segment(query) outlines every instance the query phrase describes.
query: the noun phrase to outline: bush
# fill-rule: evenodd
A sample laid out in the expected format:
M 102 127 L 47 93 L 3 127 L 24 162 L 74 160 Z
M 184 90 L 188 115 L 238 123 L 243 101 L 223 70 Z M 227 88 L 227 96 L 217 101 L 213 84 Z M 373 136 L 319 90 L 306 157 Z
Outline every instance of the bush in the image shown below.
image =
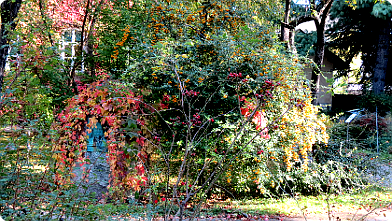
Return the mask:
M 89 163 L 85 158 L 87 132 L 99 119 L 105 128 L 109 151 L 108 155 L 113 181 L 110 190 L 111 198 L 121 202 L 134 200 L 143 203 L 149 211 L 155 212 L 157 207 L 166 217 L 175 214 L 182 216 L 185 209 L 191 206 L 197 211 L 213 189 L 231 192 L 238 196 L 244 192 L 267 194 L 266 189 L 271 187 L 269 193 L 282 194 L 273 189 L 281 185 L 280 178 L 285 179 L 292 192 L 306 190 L 306 183 L 314 183 L 310 170 L 314 171 L 310 154 L 313 144 L 328 142 L 325 125 L 326 117 L 318 114 L 318 109 L 311 104 L 311 94 L 302 71 L 303 66 L 295 56 L 283 53 L 272 24 L 264 19 L 280 5 L 273 2 L 263 2 L 257 5 L 252 2 L 240 1 L 234 7 L 231 1 L 210 1 L 199 2 L 167 1 L 147 1 L 129 6 L 129 1 L 115 1 L 111 7 L 102 9 L 102 27 L 96 34 L 100 36 L 96 61 L 107 75 L 107 79 L 79 88 L 78 95 L 67 99 L 65 105 L 52 127 L 56 132 L 51 141 L 42 146 L 54 153 L 42 152 L 44 156 L 53 156 L 56 160 L 46 159 L 48 179 L 38 179 L 31 182 L 39 186 L 41 181 L 49 185 L 49 192 L 38 197 L 44 208 L 40 208 L 35 204 L 37 196 L 28 197 L 30 189 L 19 196 L 25 205 L 52 213 L 59 216 L 78 216 L 84 212 L 92 218 L 99 215 L 96 209 L 87 214 L 88 208 L 94 208 L 95 200 L 78 197 L 79 185 L 73 181 L 71 172 L 76 162 Z M 18 191 L 11 188 L 4 203 L 4 208 L 9 208 L 9 202 Z M 9 167 L 15 170 L 19 168 L 16 164 Z M 22 207 L 14 205 L 14 211 Z
M 350 189 L 357 186 L 359 187 L 368 182 L 365 178 L 367 173 L 374 168 L 376 160 L 380 154 L 376 153 L 376 138 L 375 113 L 369 114 L 366 113 L 356 118 L 349 124 L 342 122 L 330 122 L 328 129 L 330 136 L 328 144 L 318 144 L 314 146 L 313 152 L 315 163 L 321 165 L 325 165 L 331 163 L 342 166 L 335 168 L 337 172 L 347 174 L 347 178 L 346 181 L 340 180 L 340 186 L 344 189 Z M 378 116 L 380 149 L 381 152 L 385 151 L 386 153 L 390 141 L 381 139 L 382 135 L 389 134 L 390 130 L 387 118 Z M 382 159 L 378 159 L 379 164 L 387 163 L 382 161 Z M 349 134 L 347 137 L 347 131 Z
M 40 131 L 48 128 L 43 128 L 36 124 L 31 123 L 27 129 L 21 129 L 4 132 L 2 131 L 0 150 L 1 159 L 0 164 L 0 213 L 2 218 L 6 220 L 26 220 L 57 219 L 60 217 L 67 218 L 72 217 L 76 219 L 95 219 L 99 214 L 87 210 L 87 205 L 94 204 L 93 198 L 80 190 L 78 182 L 72 185 L 61 185 L 54 179 L 60 172 L 55 170 L 55 165 L 51 157 L 53 153 L 50 148 L 50 143 L 46 137 L 39 133 L 31 134 L 28 131 Z M 69 170 L 65 172 L 69 175 Z
M 263 188 L 261 171 L 270 165 L 278 164 L 277 172 L 294 170 L 294 164 L 300 164 L 301 170 L 308 171 L 309 159 L 308 154 L 315 142 L 326 142 L 328 138 L 324 126 L 325 117 L 317 115 L 318 109 L 311 104 L 310 90 L 304 84 L 305 78 L 302 72 L 303 66 L 296 57 L 285 53 L 276 40 L 273 24 L 264 20 L 270 10 L 280 5 L 267 2 L 255 5 L 237 1 L 234 8 L 231 2 L 222 1 L 188 2 L 149 1 L 142 5 L 134 4 L 131 11 L 124 10 L 120 5 L 114 5 L 113 9 L 104 13 L 113 14 L 113 10 L 117 10 L 121 17 L 107 17 L 107 25 L 101 29 L 100 52 L 102 63 L 112 77 L 136 88 L 143 94 L 143 103 L 151 108 L 139 117 L 145 123 L 136 125 L 140 132 L 137 136 L 139 143 L 126 142 L 124 148 L 145 152 L 146 160 L 142 163 L 148 177 L 148 185 L 141 190 L 145 200 L 152 204 L 163 196 L 169 200 L 168 208 L 175 204 L 180 206 L 180 210 L 191 204 L 196 205 L 202 202 L 212 189 L 223 192 L 231 192 L 236 195 L 242 194 L 244 189 L 256 192 Z M 249 11 L 249 4 L 256 8 Z

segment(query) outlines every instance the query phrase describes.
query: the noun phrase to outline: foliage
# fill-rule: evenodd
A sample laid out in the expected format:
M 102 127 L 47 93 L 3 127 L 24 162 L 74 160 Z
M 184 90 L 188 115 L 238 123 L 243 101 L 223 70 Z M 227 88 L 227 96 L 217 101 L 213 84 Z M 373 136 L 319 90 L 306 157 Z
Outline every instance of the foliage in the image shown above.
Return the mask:
M 388 162 L 380 159 L 376 161 L 378 157 L 376 153 L 376 127 L 375 114 L 365 114 L 358 117 L 348 125 L 348 124 L 341 122 L 335 122 L 328 127 L 330 138 L 327 145 L 320 144 L 315 146 L 314 153 L 315 162 L 320 165 L 333 164 L 334 172 L 335 176 L 340 173 L 346 175 L 335 180 L 335 184 L 340 185 L 338 191 L 340 192 L 349 190 L 354 187 L 359 187 L 366 183 L 365 174 L 365 170 L 373 169 L 376 164 L 384 164 Z M 381 136 L 390 132 L 386 118 L 378 116 L 379 136 Z M 390 142 L 383 140 L 381 149 L 386 149 L 386 145 Z
M 357 77 L 362 84 L 369 85 L 372 81 L 373 74 L 377 63 L 377 50 L 379 42 L 380 28 L 384 26 L 374 26 L 375 23 L 381 23 L 390 18 L 391 4 L 387 1 L 382 1 L 365 0 L 352 2 L 342 1 L 335 1 L 331 11 L 331 19 L 338 21 L 333 23 L 327 32 L 331 40 L 328 45 L 334 49 L 346 62 L 351 62 L 355 56 L 360 55 L 363 62 Z M 391 84 L 389 77 L 386 77 L 387 84 Z
M 309 56 L 314 56 L 315 53 L 314 46 L 317 40 L 316 36 L 317 37 L 315 32 L 305 33 L 301 31 L 299 31 L 295 36 L 296 49 L 297 49 L 299 55 L 306 57 Z
M 48 130 L 48 119 L 39 108 L 45 108 L 45 103 L 35 103 L 27 100 L 22 100 L 15 94 L 4 94 L 7 99 L 2 109 L 1 122 L 0 154 L 1 158 L 0 165 L 0 210 L 2 218 L 6 220 L 24 220 L 55 219 L 60 216 L 68 217 L 71 215 L 79 218 L 84 217 L 93 219 L 97 215 L 85 209 L 87 204 L 95 203 L 93 200 L 87 200 L 89 196 L 82 193 L 78 188 L 78 184 L 65 186 L 59 185 L 53 178 L 60 173 L 54 169 L 51 146 L 52 142 L 50 138 L 53 131 Z M 35 88 L 28 87 L 25 93 L 26 97 L 37 95 Z M 28 110 L 37 110 L 34 114 L 28 115 Z M 8 112 L 15 110 L 15 112 Z
M 376 31 L 372 25 L 375 21 L 371 14 L 371 9 L 364 7 L 355 9 L 345 2 L 341 1 L 336 1 L 331 10 L 331 19 L 338 19 L 338 22 L 333 25 L 328 31 L 334 41 L 330 42 L 331 47 L 339 47 L 339 51 L 346 61 L 350 61 L 360 52 L 362 51 L 362 57 L 365 62 L 364 64 L 366 68 L 366 59 L 371 59 L 371 51 L 372 51 L 377 39 Z M 372 70 L 370 69 L 366 69 L 365 71 Z M 373 63 L 369 61 L 369 65 Z M 371 44 L 368 42 L 374 42 Z
M 304 65 L 298 57 L 284 53 L 277 39 L 276 30 L 282 7 L 279 1 L 265 1 L 258 3 L 251 1 L 139 1 L 133 2 L 118 0 L 102 5 L 104 1 L 69 1 L 64 13 L 79 14 L 74 18 L 58 19 L 59 14 L 47 14 L 58 1 L 44 2 L 43 8 L 34 1 L 26 3 L 24 10 L 31 9 L 31 14 L 21 21 L 22 26 L 17 31 L 28 36 L 16 46 L 24 56 L 25 71 L 21 71 L 17 65 L 11 66 L 7 82 L 17 79 L 15 85 L 3 98 L 1 121 L 3 127 L 11 125 L 25 125 L 42 132 L 33 138 L 27 136 L 24 130 L 19 131 L 19 136 L 6 137 L 1 154 L 8 156 L 0 165 L 2 184 L 1 212 L 11 217 L 24 208 L 38 211 L 30 215 L 61 216 L 90 219 L 97 219 L 111 209 L 109 204 L 102 206 L 90 197 L 78 197 L 84 194 L 72 173 L 77 164 L 94 164 L 85 158 L 87 133 L 99 122 L 103 125 L 108 148 L 108 160 L 111 170 L 111 182 L 108 200 L 126 201 L 137 208 L 144 206 L 152 216 L 157 212 L 168 217 L 176 213 L 181 216 L 192 206 L 196 214 L 211 193 L 218 192 L 236 196 L 245 195 L 266 197 L 303 192 L 315 193 L 332 190 L 341 190 L 351 185 L 356 172 L 347 171 L 344 161 L 321 163 L 318 153 L 327 147 L 326 116 L 319 114 L 318 108 L 312 105 L 310 91 L 302 72 Z M 78 54 L 74 62 L 86 62 L 86 73 L 77 72 L 71 61 L 60 60 L 57 42 L 62 37 L 53 31 L 60 29 L 59 24 L 83 28 L 89 51 Z M 41 174 L 22 161 L 26 155 L 45 166 Z M 27 151 L 8 154 L 6 148 L 14 147 L 18 150 L 26 144 L 34 145 L 34 153 Z M 319 145 L 320 151 L 313 157 L 314 145 Z M 50 128 L 53 132 L 47 138 Z
M 392 17 L 392 6 L 390 2 L 389 1 L 385 1 L 365 0 L 361 0 L 361 1 L 350 3 L 352 4 L 348 4 L 355 9 L 360 8 L 368 8 L 368 7 L 372 8 L 372 10 L 371 14 L 377 18 L 388 19 L 391 17 Z
M 377 108 L 378 114 L 382 116 L 385 116 L 388 111 L 389 113 L 392 109 L 392 104 L 391 97 L 392 96 L 387 94 L 375 95 L 371 93 L 368 93 L 363 96 L 362 95 L 359 101 L 358 100 L 359 107 L 365 108 L 370 112 L 375 113 L 376 111 L 376 106 Z
M 207 1 L 200 3 L 166 2 L 148 2 L 144 4 L 134 4 L 129 10 L 125 10 L 122 4 L 113 6 L 122 16 L 107 17 L 108 21 L 102 30 L 100 43 L 103 62 L 113 76 L 145 91 L 144 101 L 162 109 L 154 114 L 141 117 L 146 123 L 140 127 L 144 130 L 142 137 L 149 137 L 148 142 L 154 151 L 148 153 L 151 162 L 145 163 L 146 170 L 151 173 L 152 193 L 150 203 L 162 192 L 171 204 L 176 203 L 183 207 L 194 197 L 196 203 L 201 202 L 216 182 L 218 186 L 236 194 L 248 189 L 263 188 L 263 184 L 258 181 L 263 175 L 257 171 L 266 168 L 266 164 L 279 164 L 279 170 L 290 170 L 295 162 L 300 162 L 302 170 L 307 171 L 308 155 L 313 143 L 318 141 L 325 142 L 327 138 L 322 120 L 317 117 L 317 109 L 312 106 L 309 91 L 303 84 L 304 78 L 300 70 L 302 66 L 297 59 L 281 53 L 271 26 L 266 22 L 259 19 L 262 10 L 254 6 L 250 12 L 246 2 L 237 2 L 234 9 L 232 1 L 222 2 Z M 174 183 L 170 181 L 171 177 L 175 177 Z M 141 25 L 147 21 L 148 25 Z
M 55 153 L 55 157 L 59 163 L 59 167 L 72 171 L 72 168 L 78 163 L 84 164 L 87 163 L 84 157 L 87 145 L 87 132 L 96 126 L 97 122 L 101 123 L 105 129 L 105 136 L 108 149 L 109 160 L 110 169 L 112 174 L 111 179 L 111 184 L 116 187 L 120 183 L 136 189 L 139 189 L 147 179 L 144 175 L 144 170 L 143 166 L 137 163 L 130 163 L 134 160 L 133 156 L 139 156 L 139 160 L 143 160 L 143 150 L 139 148 L 134 155 L 135 149 L 129 149 L 125 148 L 125 140 L 137 136 L 137 124 L 144 124 L 135 115 L 142 113 L 142 107 L 140 107 L 141 97 L 136 95 L 129 89 L 117 83 L 103 80 L 95 82 L 81 90 L 77 97 L 67 100 L 68 106 L 57 116 L 60 123 L 54 126 L 54 129 L 60 132 L 54 148 Z M 132 166 L 137 172 L 138 178 L 135 177 L 135 172 L 132 171 Z M 141 143 L 142 138 L 136 139 Z M 126 122 L 127 127 L 123 127 Z M 128 132 L 128 137 L 125 136 Z

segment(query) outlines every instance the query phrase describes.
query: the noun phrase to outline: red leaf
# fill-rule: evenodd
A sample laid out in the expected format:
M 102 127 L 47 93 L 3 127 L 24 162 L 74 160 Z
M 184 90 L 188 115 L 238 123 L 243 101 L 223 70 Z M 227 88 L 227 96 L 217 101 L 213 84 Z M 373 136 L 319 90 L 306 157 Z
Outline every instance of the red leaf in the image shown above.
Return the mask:
M 144 146 L 144 142 L 145 138 L 141 137 L 139 138 L 137 138 L 136 141 L 139 145 L 143 147 Z
M 96 114 L 98 115 L 102 114 L 101 108 L 97 105 L 96 108 Z
M 249 109 L 247 108 L 241 108 L 241 114 L 246 117 L 249 115 Z
M 144 125 L 144 120 L 137 119 L 137 124 L 142 125 Z
M 145 172 L 144 166 L 142 164 L 138 164 L 135 168 L 137 170 L 137 174 L 140 176 L 144 174 Z

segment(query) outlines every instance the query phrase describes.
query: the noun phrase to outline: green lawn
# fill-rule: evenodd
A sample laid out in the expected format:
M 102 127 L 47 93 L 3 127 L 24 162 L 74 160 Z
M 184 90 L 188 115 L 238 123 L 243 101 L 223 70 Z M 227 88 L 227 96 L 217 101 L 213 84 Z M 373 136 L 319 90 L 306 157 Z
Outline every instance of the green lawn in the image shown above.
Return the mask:
M 239 210 L 245 213 L 256 214 L 268 214 L 272 215 L 277 214 L 282 214 L 290 216 L 301 215 L 302 213 L 309 214 L 319 214 L 324 213 L 329 210 L 349 211 L 353 212 L 360 210 L 364 210 L 372 208 L 384 208 L 390 206 L 392 201 L 391 197 L 392 193 L 392 190 L 376 188 L 378 189 L 368 189 L 349 194 L 333 195 L 327 195 L 325 194 L 317 196 L 298 196 L 294 199 L 293 197 L 287 197 L 279 199 L 260 199 L 238 200 L 227 200 L 224 202 L 214 204 L 214 211 L 218 212 L 219 210 L 227 212 L 237 211 Z

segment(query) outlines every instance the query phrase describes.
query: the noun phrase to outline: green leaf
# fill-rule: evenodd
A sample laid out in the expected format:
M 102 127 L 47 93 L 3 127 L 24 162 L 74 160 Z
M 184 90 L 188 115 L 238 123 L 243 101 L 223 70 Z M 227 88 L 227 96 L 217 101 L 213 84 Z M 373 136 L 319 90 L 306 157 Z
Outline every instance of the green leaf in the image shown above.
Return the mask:
M 153 48 L 158 49 L 162 49 L 164 47 L 162 43 L 158 42 L 153 46 Z

